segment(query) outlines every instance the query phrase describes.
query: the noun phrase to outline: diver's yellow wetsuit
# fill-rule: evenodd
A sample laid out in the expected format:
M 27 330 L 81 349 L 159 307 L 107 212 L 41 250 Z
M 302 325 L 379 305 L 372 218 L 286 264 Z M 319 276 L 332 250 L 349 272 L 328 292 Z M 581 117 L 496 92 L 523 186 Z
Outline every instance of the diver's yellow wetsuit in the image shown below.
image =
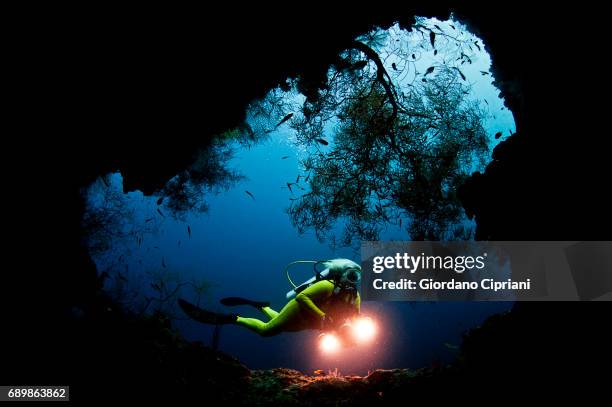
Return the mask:
M 321 280 L 306 288 L 284 306 L 279 313 L 268 307 L 261 307 L 261 311 L 271 320 L 265 322 L 258 319 L 238 316 L 235 323 L 243 326 L 263 336 L 272 336 L 284 332 L 292 332 L 307 329 L 320 329 L 322 317 L 326 317 L 338 322 L 360 313 L 360 301 L 359 292 L 340 291 L 334 294 L 336 286 L 331 280 Z

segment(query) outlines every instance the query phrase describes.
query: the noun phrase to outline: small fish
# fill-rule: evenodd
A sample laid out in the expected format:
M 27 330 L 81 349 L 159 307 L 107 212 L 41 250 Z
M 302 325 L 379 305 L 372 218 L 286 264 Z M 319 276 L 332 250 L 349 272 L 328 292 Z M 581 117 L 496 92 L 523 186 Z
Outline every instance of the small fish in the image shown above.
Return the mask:
M 460 74 L 461 78 L 465 81 L 466 79 L 465 75 L 458 69 L 460 68 L 454 67 L 455 70 Z
M 284 156 L 280 158 L 283 160 L 284 160 L 290 157 L 288 156 Z
M 481 48 L 478 44 L 478 41 L 474 41 L 474 44 L 478 49 L 480 52 Z
M 295 182 L 296 184 L 299 183 L 301 177 L 302 176 L 298 174 L 298 175 Z
M 124 277 L 120 272 L 116 273 L 118 274 L 118 278 L 123 281 L 128 281 L 126 277 L 125 279 L 125 275 Z
M 310 177 L 310 172 L 305 179 L 306 182 L 308 182 Z
M 414 53 L 412 55 L 413 60 L 414 59 L 416 59 L 416 57 Z
M 151 286 L 153 288 L 158 291 L 161 291 L 161 287 L 157 284 L 156 283 L 152 283 Z
M 427 69 L 425 74 L 423 75 L 426 76 L 430 74 L 433 73 L 435 68 L 433 67 L 434 66 L 430 67 Z
M 489 105 L 488 101 L 485 99 L 483 99 L 486 104 Z
M 187 230 L 189 238 L 190 240 L 191 238 L 191 229 L 189 225 L 187 226 Z
M 456 30 L 455 26 L 451 24 L 448 25 L 454 30 Z
M 255 198 L 253 194 L 247 190 L 245 190 L 245 193 L 249 196 L 254 200 L 255 200 Z
M 471 65 L 472 61 L 466 54 L 462 53 L 461 52 L 460 59 L 464 59 L 468 61 Z M 462 62 L 462 63 L 463 64 L 465 61 Z
M 101 179 L 105 186 L 108 188 L 110 187 L 110 185 L 108 181 L 107 176 L 102 176 Z
M 402 225 L 402 220 L 400 217 L 399 222 L 399 226 L 401 229 Z
M 316 371 L 315 369 L 313 373 L 316 375 L 324 375 L 324 371 L 320 369 L 317 369 Z
M 166 268 L 166 265 L 164 257 L 162 257 L 161 262 L 162 267 L 165 268 Z
M 423 77 L 422 82 L 427 82 L 427 80 L 428 79 L 424 78 Z
M 484 71 L 480 71 L 480 73 L 484 76 L 489 75 L 489 72 Z
M 509 132 L 511 136 L 514 134 L 512 130 L 510 129 L 509 128 Z
M 181 240 L 178 240 L 177 244 L 179 248 L 181 245 Z
M 146 220 L 145 218 L 145 223 L 151 222 L 154 218 L 147 218 Z
M 397 67 L 395 63 L 392 63 L 392 69 L 397 71 Z
M 503 132 L 499 131 L 495 134 L 494 138 L 495 136 L 495 139 L 499 139 L 502 135 L 502 133 Z
M 435 42 L 436 34 L 432 31 L 430 31 L 430 35 L 429 36 L 431 45 L 435 48 Z
M 161 249 L 157 246 L 152 247 L 155 249 Z
M 434 51 L 434 56 L 436 56 L 438 52 L 438 51 L 436 48 Z
M 314 139 L 318 142 L 323 145 L 327 145 L 326 146 L 329 144 L 327 140 L 320 138 L 316 138 L 318 139 Z
M 294 114 L 292 111 L 291 113 L 289 113 L 284 117 L 283 118 L 275 127 L 275 129 L 282 125 L 284 123 L 288 121 Z
M 157 200 L 157 202 L 156 200 L 157 205 L 161 205 L 163 203 L 164 197 L 165 196 L 160 196 Z
M 287 182 L 286 184 L 291 193 L 293 193 L 291 186 L 295 184 L 296 183 L 291 183 Z
M 439 26 L 434 24 L 434 27 L 438 29 L 439 31 L 443 31 L 442 30 Z
M 158 212 L 160 216 L 165 217 L 165 216 L 159 208 L 157 208 L 157 212 Z
M 458 350 L 460 349 L 459 346 L 445 342 L 444 345 L 446 347 L 449 349 L 454 350 Z

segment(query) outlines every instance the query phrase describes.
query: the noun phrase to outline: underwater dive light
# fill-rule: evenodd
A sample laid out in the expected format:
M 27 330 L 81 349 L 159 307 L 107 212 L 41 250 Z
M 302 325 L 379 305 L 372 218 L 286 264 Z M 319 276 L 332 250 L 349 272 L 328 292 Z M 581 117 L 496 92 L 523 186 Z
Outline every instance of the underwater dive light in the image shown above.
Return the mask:
M 351 322 L 347 321 L 336 330 L 319 334 L 319 346 L 323 353 L 329 354 L 334 353 L 342 348 L 370 342 L 374 339 L 377 333 L 377 326 L 373 319 L 369 317 L 359 317 Z
M 321 350 L 325 353 L 333 353 L 339 350 L 341 346 L 341 342 L 334 334 L 330 333 L 325 333 L 320 336 L 320 346 Z
M 353 338 L 356 342 L 361 343 L 369 342 L 376 336 L 377 330 L 377 326 L 371 318 L 367 317 L 361 317 L 352 323 L 352 330 Z

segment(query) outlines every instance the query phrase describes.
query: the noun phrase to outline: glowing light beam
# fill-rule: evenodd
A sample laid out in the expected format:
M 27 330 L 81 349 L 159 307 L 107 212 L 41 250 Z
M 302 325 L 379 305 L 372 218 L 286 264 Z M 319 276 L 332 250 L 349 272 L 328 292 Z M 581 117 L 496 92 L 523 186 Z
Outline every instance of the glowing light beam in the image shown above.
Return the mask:
M 333 353 L 339 350 L 341 346 L 340 340 L 336 336 L 332 334 L 323 334 L 320 340 L 320 346 L 321 350 L 325 353 Z
M 352 328 L 353 337 L 356 342 L 361 343 L 370 342 L 376 336 L 377 330 L 377 326 L 371 318 L 363 317 L 358 319 L 353 323 Z

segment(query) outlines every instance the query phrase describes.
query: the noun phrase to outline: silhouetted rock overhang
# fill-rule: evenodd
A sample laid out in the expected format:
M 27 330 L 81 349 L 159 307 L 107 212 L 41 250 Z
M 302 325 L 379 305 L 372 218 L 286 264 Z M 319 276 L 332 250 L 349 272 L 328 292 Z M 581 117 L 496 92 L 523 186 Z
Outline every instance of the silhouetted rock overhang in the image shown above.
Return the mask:
M 259 7 L 191 14 L 161 10 L 150 7 L 117 13 L 111 10 L 89 15 L 66 26 L 58 26 L 60 34 L 51 58 L 56 65 L 67 69 L 63 74 L 73 107 L 71 118 L 80 134 L 75 147 L 83 155 L 77 158 L 81 186 L 107 171 L 121 170 L 127 190 L 139 189 L 148 194 L 160 189 L 166 181 L 189 165 L 197 148 L 206 144 L 211 136 L 240 124 L 249 103 L 289 77 L 299 77 L 305 83 L 316 85 L 322 80 L 336 55 L 348 46 L 353 38 L 377 26 L 387 27 L 397 21 L 405 27 L 411 27 L 415 15 L 447 18 L 451 11 L 483 39 L 493 57 L 495 77 L 521 129 L 524 124 L 524 101 L 529 90 L 525 85 L 525 68 L 534 62 L 526 60 L 534 55 L 529 26 L 535 17 L 518 7 L 492 13 L 473 5 L 462 4 L 451 7 L 430 2 L 406 7 L 305 7 L 301 9 L 268 9 Z

